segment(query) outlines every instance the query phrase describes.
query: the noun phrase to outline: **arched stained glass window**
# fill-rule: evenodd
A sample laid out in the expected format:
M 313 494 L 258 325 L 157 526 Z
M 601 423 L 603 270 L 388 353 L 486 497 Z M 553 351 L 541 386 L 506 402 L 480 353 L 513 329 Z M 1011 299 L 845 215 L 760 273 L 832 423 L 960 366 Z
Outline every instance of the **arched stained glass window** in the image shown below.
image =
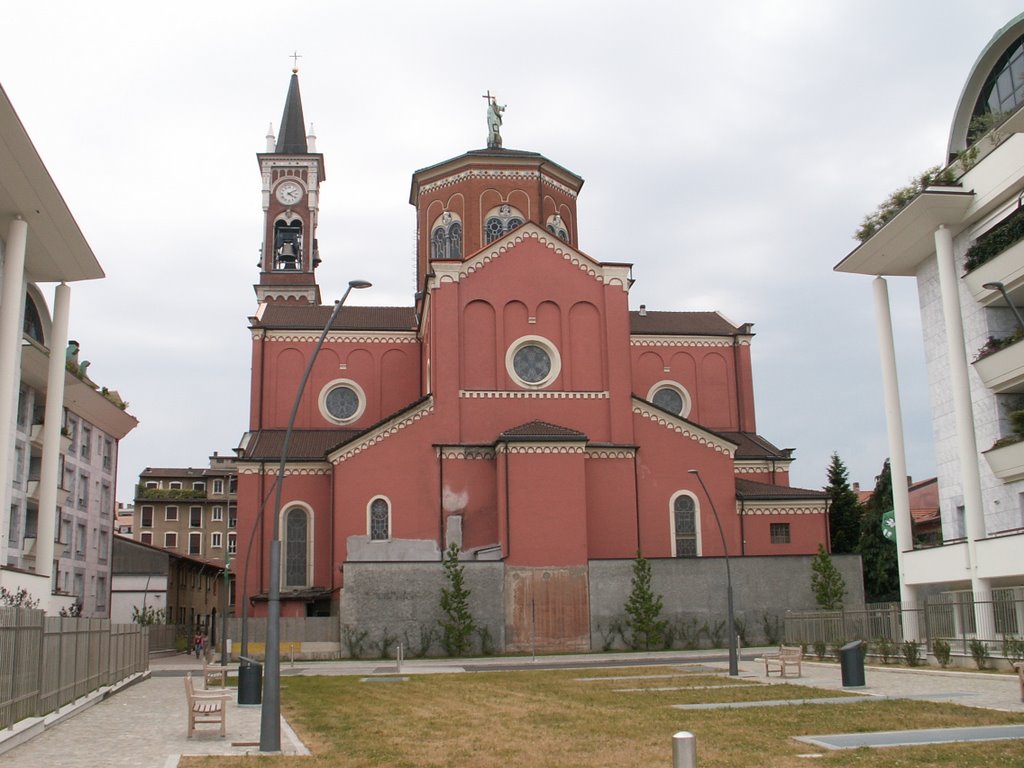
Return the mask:
M 303 587 L 308 586 L 307 578 L 308 566 L 308 534 L 309 520 L 306 510 L 299 508 L 292 508 L 286 513 L 285 530 L 285 587 Z
M 390 536 L 389 524 L 390 512 L 389 504 L 387 500 L 383 498 L 376 498 L 371 502 L 369 516 L 370 540 L 387 540 Z
M 502 204 L 488 213 L 484 223 L 484 235 L 485 243 L 493 242 L 512 230 L 524 224 L 525 218 L 521 212 L 507 204 Z
M 681 494 L 675 498 L 673 506 L 675 542 L 675 557 L 697 557 L 697 534 L 696 507 L 693 498 L 685 494 Z
M 436 221 L 431 233 L 431 259 L 462 259 L 462 224 L 457 215 L 446 211 Z

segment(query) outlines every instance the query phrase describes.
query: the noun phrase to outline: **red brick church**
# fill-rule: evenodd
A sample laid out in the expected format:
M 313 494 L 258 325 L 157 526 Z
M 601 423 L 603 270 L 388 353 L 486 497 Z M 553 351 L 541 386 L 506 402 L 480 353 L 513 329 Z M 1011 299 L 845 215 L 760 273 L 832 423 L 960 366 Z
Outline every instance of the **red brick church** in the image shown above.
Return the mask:
M 270 509 L 285 431 L 300 378 L 333 306 L 323 306 L 316 278 L 318 195 L 325 164 L 305 132 L 297 75 L 293 73 L 278 137 L 259 156 L 265 218 L 256 315 L 251 318 L 252 358 L 250 426 L 239 447 L 239 545 L 249 596 L 267 594 L 267 553 L 275 514 L 279 516 L 282 543 L 281 616 L 339 612 L 349 563 L 438 562 L 449 543 L 458 543 L 465 561 L 493 561 L 503 567 L 505 603 L 568 614 L 564 632 L 576 638 L 588 623 L 588 562 L 633 558 L 639 549 L 647 558 L 713 558 L 724 553 L 714 511 L 718 512 L 730 557 L 813 554 L 829 538 L 823 493 L 788 487 L 792 450 L 778 448 L 757 433 L 751 363 L 752 325 L 735 325 L 717 312 L 630 310 L 631 264 L 602 261 L 580 250 L 577 201 L 584 179 L 540 154 L 501 147 L 499 106 L 491 102 L 489 145 L 414 172 L 409 200 L 417 212 L 416 293 L 409 307 L 344 306 L 313 366 L 291 439 L 281 509 Z M 250 531 L 258 532 L 248 559 Z

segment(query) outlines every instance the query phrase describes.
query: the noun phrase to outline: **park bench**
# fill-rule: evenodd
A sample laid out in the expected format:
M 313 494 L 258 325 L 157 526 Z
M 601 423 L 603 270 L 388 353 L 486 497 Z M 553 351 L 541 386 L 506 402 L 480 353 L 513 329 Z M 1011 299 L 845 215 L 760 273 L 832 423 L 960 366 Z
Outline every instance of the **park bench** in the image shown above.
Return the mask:
M 219 724 L 219 736 L 226 737 L 226 705 L 231 695 L 225 692 L 201 691 L 196 691 L 194 687 L 191 672 L 185 675 L 185 685 L 188 707 L 188 724 L 187 737 L 191 739 L 199 724 Z
M 227 688 L 227 678 L 229 667 L 224 665 L 215 664 L 205 658 L 203 659 L 203 667 L 204 689 L 208 689 L 211 683 L 219 679 L 221 688 Z
M 766 678 L 770 676 L 772 671 L 778 671 L 780 677 L 787 677 L 787 669 L 795 668 L 797 677 L 801 676 L 801 666 L 803 653 L 800 647 L 791 647 L 780 645 L 778 651 L 763 654 Z

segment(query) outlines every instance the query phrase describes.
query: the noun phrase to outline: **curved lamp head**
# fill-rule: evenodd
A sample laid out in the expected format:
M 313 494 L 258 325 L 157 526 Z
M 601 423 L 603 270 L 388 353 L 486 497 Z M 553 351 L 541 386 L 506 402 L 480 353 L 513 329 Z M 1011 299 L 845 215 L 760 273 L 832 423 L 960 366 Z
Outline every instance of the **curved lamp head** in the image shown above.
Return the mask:
M 362 280 L 353 280 L 348 283 L 348 287 L 355 289 L 362 289 L 372 287 L 372 283 L 368 281 Z
M 696 469 L 690 469 L 689 468 L 688 473 L 692 474 L 696 474 L 699 475 L 699 471 Z

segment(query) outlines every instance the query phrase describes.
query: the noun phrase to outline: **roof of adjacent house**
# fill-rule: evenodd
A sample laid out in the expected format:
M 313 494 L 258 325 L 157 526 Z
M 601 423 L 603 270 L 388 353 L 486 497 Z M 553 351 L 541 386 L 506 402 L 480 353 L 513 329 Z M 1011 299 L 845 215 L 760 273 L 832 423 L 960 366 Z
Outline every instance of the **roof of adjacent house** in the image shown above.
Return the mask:
M 737 448 L 734 456 L 736 460 L 755 459 L 791 459 L 792 449 L 780 449 L 763 437 L 755 433 L 746 432 L 718 431 L 717 434 L 736 444 Z
M 747 500 L 824 500 L 828 496 L 824 491 L 798 488 L 776 485 L 754 481 L 742 478 L 736 478 L 735 482 L 737 499 Z
M 355 429 L 334 428 L 330 429 L 313 429 L 293 430 L 288 448 L 288 461 L 322 461 L 331 450 L 364 431 Z M 248 461 L 277 461 L 281 457 L 286 429 L 266 429 L 253 432 L 244 452 L 244 459 Z

